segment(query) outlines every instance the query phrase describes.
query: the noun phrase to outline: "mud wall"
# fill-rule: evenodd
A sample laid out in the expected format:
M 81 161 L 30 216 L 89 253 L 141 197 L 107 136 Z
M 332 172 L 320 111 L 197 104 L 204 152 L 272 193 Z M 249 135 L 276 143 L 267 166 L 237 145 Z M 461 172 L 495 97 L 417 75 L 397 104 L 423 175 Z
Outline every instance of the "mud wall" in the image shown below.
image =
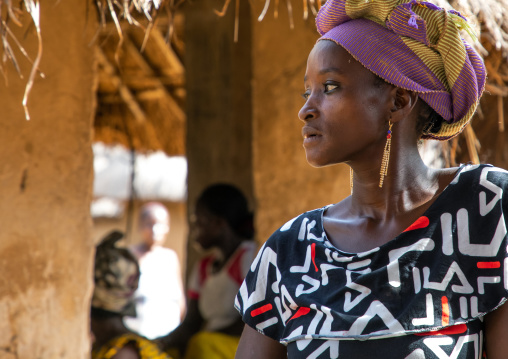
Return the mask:
M 89 357 L 89 299 L 92 287 L 92 268 L 93 248 L 89 209 L 92 185 L 92 156 L 91 143 L 94 71 L 93 50 L 89 45 L 95 27 L 95 13 L 85 14 L 91 9 L 91 2 L 79 0 L 41 2 L 41 22 L 43 42 L 43 55 L 40 67 L 46 79 L 37 78 L 29 102 L 31 120 L 26 122 L 21 104 L 26 80 L 31 65 L 16 51 L 24 79 L 20 81 L 11 65 L 6 65 L 8 84 L 0 82 L 0 184 L 0 228 L 0 273 L 0 359 L 85 358 Z M 22 28 L 16 28 L 16 35 L 33 59 L 37 51 L 37 38 L 33 26 L 28 28 L 28 19 L 25 13 Z

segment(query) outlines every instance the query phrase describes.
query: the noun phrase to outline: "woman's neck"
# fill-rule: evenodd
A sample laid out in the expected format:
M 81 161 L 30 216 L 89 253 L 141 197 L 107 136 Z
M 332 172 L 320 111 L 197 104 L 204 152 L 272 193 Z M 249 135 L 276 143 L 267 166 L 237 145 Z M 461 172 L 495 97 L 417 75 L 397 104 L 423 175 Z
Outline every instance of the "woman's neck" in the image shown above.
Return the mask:
M 114 338 L 120 335 L 130 332 L 123 323 L 122 316 L 103 319 L 96 319 L 92 318 L 92 328 L 94 333 L 95 339 L 94 348 L 99 348 Z
M 358 215 L 370 217 L 382 220 L 407 213 L 430 201 L 448 185 L 442 177 L 451 172 L 432 169 L 426 166 L 419 155 L 417 147 L 413 148 L 405 149 L 404 153 L 396 150 L 392 151 L 387 175 L 384 180 L 383 187 L 379 188 L 380 174 L 380 166 L 375 166 L 370 163 L 366 166 L 352 164 L 354 171 L 353 191 L 350 210 Z
M 220 269 L 227 262 L 236 251 L 241 244 L 243 239 L 237 235 L 231 230 L 229 234 L 228 232 L 223 238 L 222 244 L 219 249 L 221 256 L 221 261 Z

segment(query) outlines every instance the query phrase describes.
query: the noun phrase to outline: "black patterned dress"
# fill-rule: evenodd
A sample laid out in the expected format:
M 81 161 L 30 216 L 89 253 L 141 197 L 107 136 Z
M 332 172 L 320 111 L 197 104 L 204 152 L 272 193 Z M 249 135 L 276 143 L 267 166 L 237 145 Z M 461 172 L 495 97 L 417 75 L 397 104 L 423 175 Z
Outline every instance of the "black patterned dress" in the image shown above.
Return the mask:
M 454 179 L 422 216 L 403 232 L 386 244 L 363 253 L 348 253 L 338 250 L 329 242 L 323 229 L 323 214 L 327 207 L 307 212 L 288 222 L 273 234 L 260 250 L 235 300 L 235 305 L 242 315 L 244 322 L 261 333 L 286 345 L 289 358 L 340 358 L 473 359 L 482 358 L 484 335 L 483 317 L 504 303 L 508 296 L 508 279 L 507 234 L 508 200 L 504 194 L 508 187 L 508 171 L 487 165 L 461 167 Z

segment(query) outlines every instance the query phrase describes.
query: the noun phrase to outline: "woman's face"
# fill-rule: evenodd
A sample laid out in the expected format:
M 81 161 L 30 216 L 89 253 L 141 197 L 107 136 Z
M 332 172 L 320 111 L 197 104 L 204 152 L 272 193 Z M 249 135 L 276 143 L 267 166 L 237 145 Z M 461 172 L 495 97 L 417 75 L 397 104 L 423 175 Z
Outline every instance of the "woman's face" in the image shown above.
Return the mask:
M 385 143 L 391 106 L 391 85 L 377 81 L 377 77 L 349 55 L 347 51 L 330 41 L 323 40 L 318 42 L 309 55 L 305 79 L 305 90 L 304 97 L 306 101 L 299 113 L 299 117 L 305 124 L 302 130 L 303 142 L 308 162 L 312 165 L 317 167 L 329 165 L 346 161 L 352 161 L 364 159 L 381 159 L 382 149 Z
M 163 245 L 167 235 L 169 232 L 169 218 L 167 212 L 161 209 L 156 208 L 147 213 L 145 217 L 141 219 L 140 226 L 141 236 L 145 244 L 150 247 L 155 244 Z
M 193 220 L 196 242 L 200 245 L 202 249 L 207 250 L 216 247 L 220 247 L 220 240 L 222 232 L 221 222 L 219 218 L 211 213 L 206 207 L 199 203 L 196 206 Z

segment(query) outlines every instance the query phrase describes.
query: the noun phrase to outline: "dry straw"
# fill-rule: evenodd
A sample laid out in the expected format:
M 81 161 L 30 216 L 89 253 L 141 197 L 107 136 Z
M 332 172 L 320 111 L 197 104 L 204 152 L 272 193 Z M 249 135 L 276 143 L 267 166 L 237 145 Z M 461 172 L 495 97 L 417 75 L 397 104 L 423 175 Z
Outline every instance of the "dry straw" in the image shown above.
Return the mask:
M 117 48 L 120 48 L 123 41 L 123 34 L 120 22 L 123 20 L 127 21 L 129 25 L 133 25 L 142 28 L 146 34 L 142 49 L 143 50 L 151 30 L 157 24 L 158 14 L 165 13 L 168 20 L 168 29 L 166 38 L 169 39 L 171 37 L 173 29 L 173 14 L 178 7 L 185 0 L 95 0 L 100 18 L 101 26 L 105 27 L 108 19 L 112 19 L 117 30 L 120 41 Z M 138 20 L 141 15 L 147 20 L 147 24 L 144 24 Z
M 25 113 L 26 120 L 30 119 L 28 108 L 28 98 L 34 82 L 35 77 L 39 71 L 40 77 L 45 77 L 38 69 L 42 54 L 42 42 L 40 24 L 40 4 L 38 0 L 24 0 L 20 2 L 20 7 L 15 6 L 12 0 L 0 0 L 0 30 L 2 42 L 2 65 L 0 65 L 6 84 L 7 80 L 5 65 L 6 61 L 10 61 L 13 65 L 20 77 L 23 78 L 12 44 L 33 64 L 26 85 L 22 103 Z M 38 41 L 38 48 L 36 56 L 33 61 L 28 53 L 14 35 L 10 27 L 13 23 L 18 26 L 23 26 L 20 17 L 25 10 L 29 14 L 36 30 Z

